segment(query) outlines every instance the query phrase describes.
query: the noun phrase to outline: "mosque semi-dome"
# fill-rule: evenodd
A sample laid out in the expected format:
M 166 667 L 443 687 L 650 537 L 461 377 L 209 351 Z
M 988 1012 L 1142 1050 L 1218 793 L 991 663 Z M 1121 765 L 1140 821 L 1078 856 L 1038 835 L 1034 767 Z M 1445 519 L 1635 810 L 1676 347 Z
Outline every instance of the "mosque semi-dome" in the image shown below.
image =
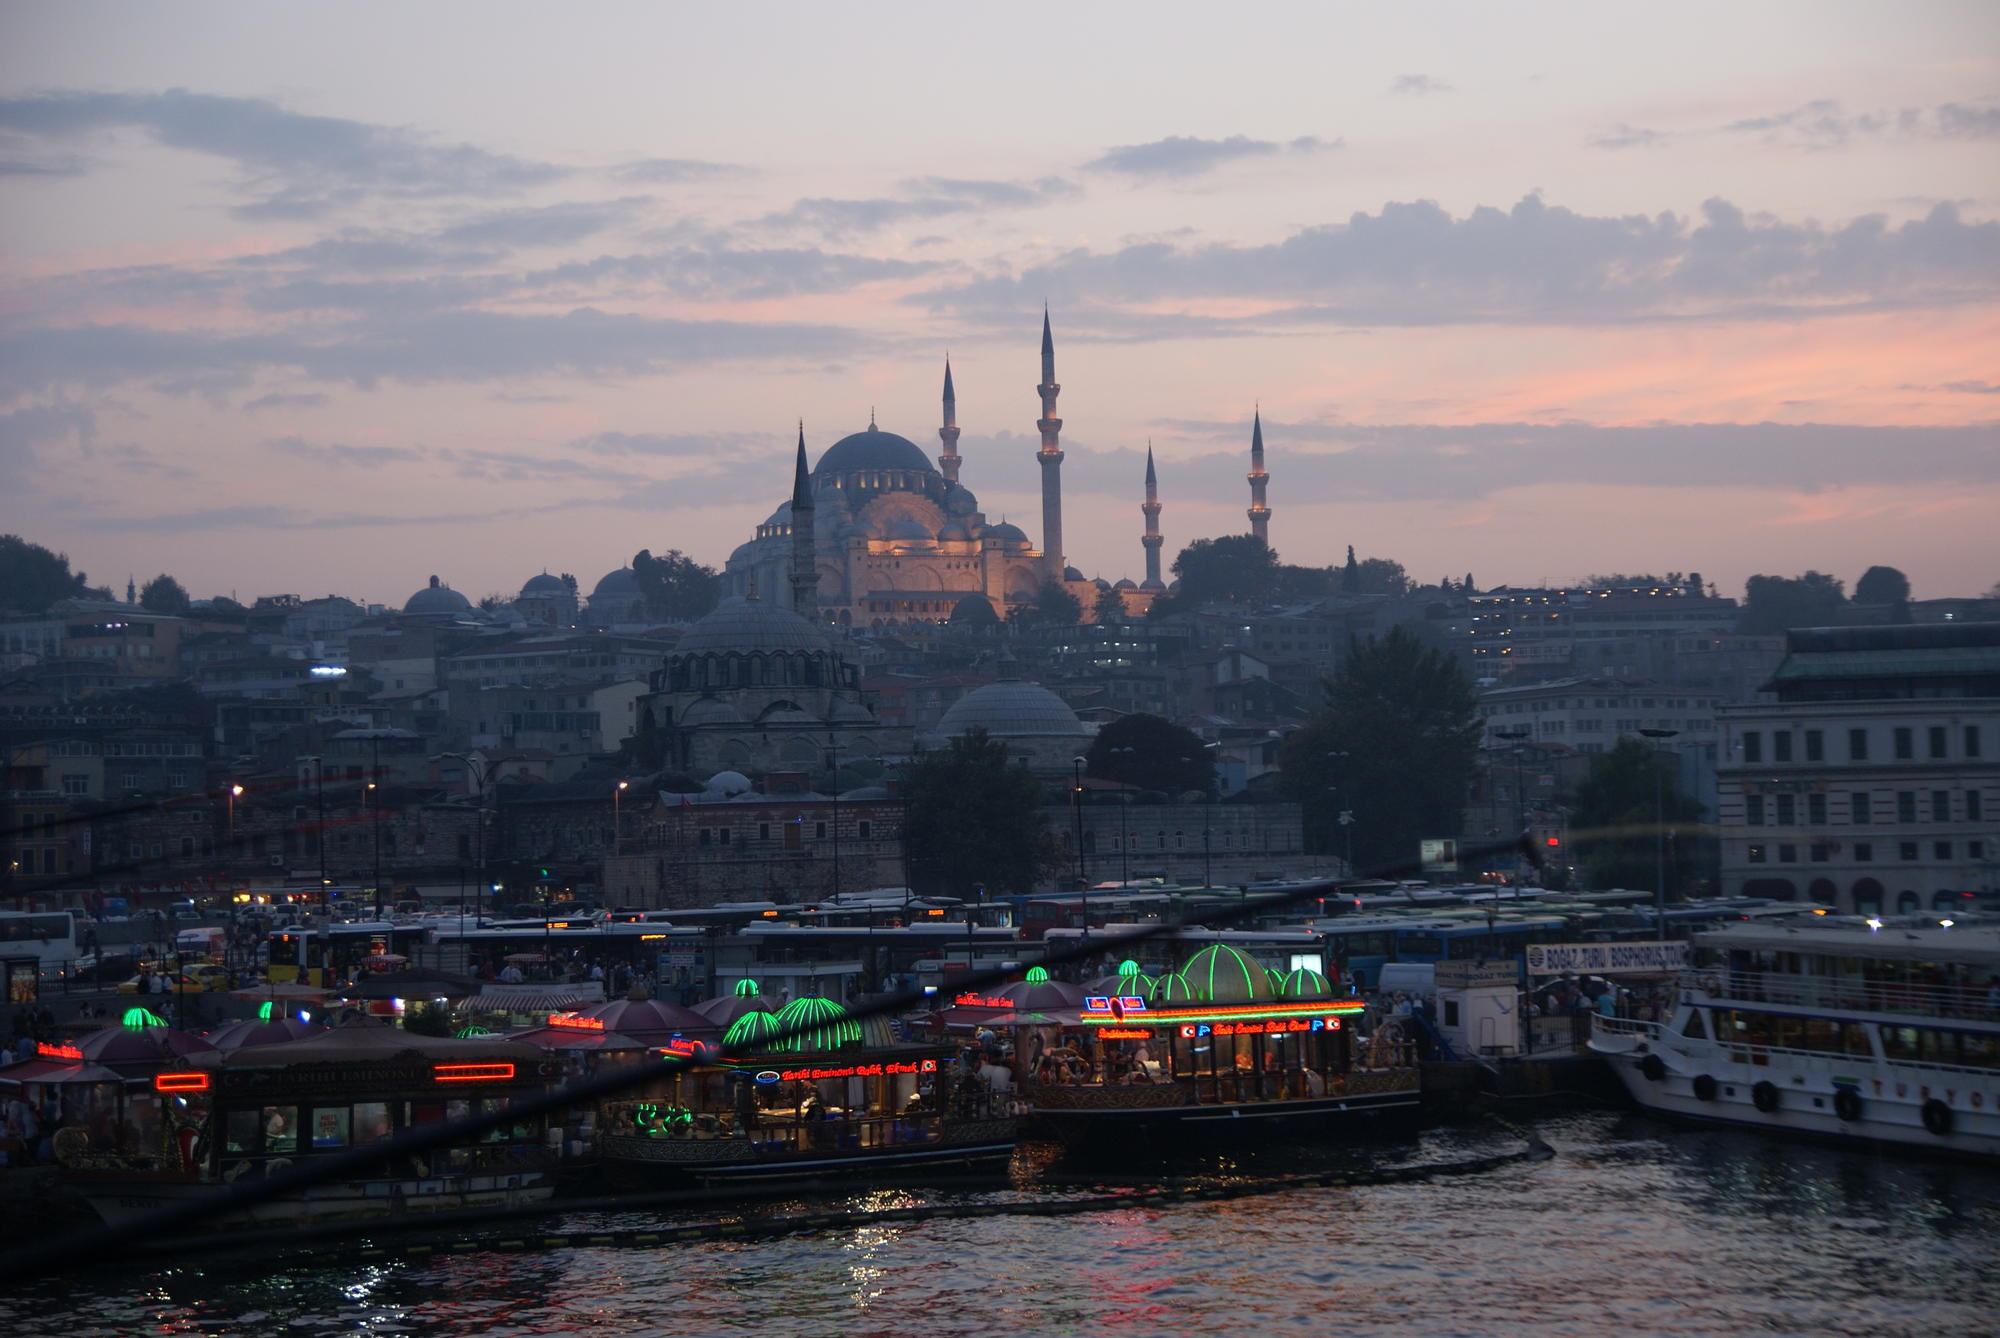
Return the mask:
M 445 614 L 469 611 L 471 607 L 470 601 L 460 593 L 441 583 L 437 575 L 432 575 L 426 588 L 420 589 L 407 600 L 402 611 L 407 614 Z
M 592 592 L 592 599 L 623 596 L 637 596 L 640 592 L 636 575 L 630 567 L 622 567 L 608 573 L 598 581 Z
M 521 588 L 521 595 L 528 596 L 543 594 L 561 595 L 566 592 L 567 588 L 561 579 L 546 572 L 543 572 L 530 578 Z
M 1138 587 L 1130 578 L 1121 578 L 1113 588 L 1120 590 L 1136 590 Z
M 983 533 L 985 538 L 1007 544 L 1016 544 L 1027 545 L 1029 541 L 1028 537 L 1019 527 L 1007 522 L 1003 521 L 997 524 L 985 526 Z
M 1021 680 L 1004 680 L 977 688 L 946 710 L 936 730 L 943 736 L 961 735 L 974 728 L 983 728 L 989 736 L 1000 738 L 1032 736 L 1082 736 L 1087 732 L 1073 710 L 1056 695 L 1038 684 Z
M 912 470 L 936 475 L 936 468 L 923 450 L 905 437 L 870 426 L 868 430 L 852 434 L 837 441 L 822 454 L 813 472 L 815 476 L 844 474 L 863 470 Z

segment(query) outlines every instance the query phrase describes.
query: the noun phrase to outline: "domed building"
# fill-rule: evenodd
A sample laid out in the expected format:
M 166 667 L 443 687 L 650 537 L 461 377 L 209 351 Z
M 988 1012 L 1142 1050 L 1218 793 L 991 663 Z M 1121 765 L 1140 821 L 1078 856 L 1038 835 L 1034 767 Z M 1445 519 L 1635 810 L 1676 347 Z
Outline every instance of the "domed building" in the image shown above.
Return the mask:
M 644 601 L 634 570 L 629 567 L 621 567 L 603 576 L 594 587 L 582 616 L 583 625 L 600 628 L 644 622 Z
M 406 601 L 402 611 L 405 616 L 447 619 L 470 613 L 472 609 L 471 602 L 462 594 L 441 583 L 438 576 L 431 575 L 427 587 L 419 590 Z
M 552 627 L 571 627 L 576 624 L 579 608 L 574 578 L 554 576 L 544 571 L 525 582 L 514 605 L 528 621 Z
M 757 597 L 731 598 L 687 628 L 637 704 L 638 729 L 659 741 L 665 766 L 698 774 L 828 768 L 836 758 L 843 762 L 905 752 L 909 731 L 883 726 L 858 686 L 858 670 L 843 655 L 838 639 L 789 608 Z
M 934 737 L 924 741 L 935 746 L 977 728 L 1006 745 L 1010 758 L 1025 762 L 1034 772 L 1068 775 L 1073 759 L 1088 748 L 1091 732 L 1059 696 L 1036 683 L 1015 679 L 1005 679 L 974 689 L 951 706 L 939 720 Z

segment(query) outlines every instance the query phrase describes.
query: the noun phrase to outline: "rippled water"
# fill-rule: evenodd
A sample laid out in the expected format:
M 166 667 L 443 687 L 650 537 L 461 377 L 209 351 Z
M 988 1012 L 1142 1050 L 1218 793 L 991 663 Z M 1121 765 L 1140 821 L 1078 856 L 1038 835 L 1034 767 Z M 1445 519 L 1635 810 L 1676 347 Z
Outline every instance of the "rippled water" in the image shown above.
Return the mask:
M 1746 1134 L 1687 1131 L 1629 1116 L 1590 1113 L 1537 1122 L 1556 1159 L 1412 1185 L 1314 1190 L 1058 1218 L 1010 1217 L 880 1226 L 745 1243 L 513 1253 L 483 1251 L 414 1263 L 369 1264 L 342 1253 L 229 1256 L 201 1266 L 77 1273 L 0 1295 L 0 1333 L 86 1338 L 108 1334 L 297 1335 L 771 1335 L 1254 1334 L 1533 1334 L 1550 1338 L 1620 1338 L 1624 1335 L 1968 1335 L 2000 1331 L 2000 1171 L 1777 1143 Z M 1438 1129 L 1364 1154 L 1389 1163 L 1461 1160 L 1519 1146 L 1504 1130 L 1485 1126 Z M 1193 1169 L 1223 1177 L 1353 1164 L 1359 1153 L 1287 1145 Z M 568 1215 L 564 1227 L 612 1230 L 699 1219 L 708 1213 Z M 884 1207 L 953 1196 L 917 1191 L 850 1195 L 815 1206 Z M 983 1190 L 972 1199 L 1078 1189 Z

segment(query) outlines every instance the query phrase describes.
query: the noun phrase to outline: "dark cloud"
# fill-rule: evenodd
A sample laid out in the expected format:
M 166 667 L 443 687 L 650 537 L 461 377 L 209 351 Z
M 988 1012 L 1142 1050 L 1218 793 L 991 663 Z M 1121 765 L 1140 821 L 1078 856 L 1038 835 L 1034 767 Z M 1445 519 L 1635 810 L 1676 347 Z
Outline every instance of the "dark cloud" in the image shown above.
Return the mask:
M 390 464 L 418 462 L 424 458 L 423 452 L 411 448 L 380 446 L 354 446 L 337 443 L 313 443 L 294 434 L 278 438 L 267 439 L 260 444 L 264 449 L 337 467 L 376 469 Z
M 1463 426 L 1290 424 L 1264 417 L 1273 506 L 1343 501 L 1470 501 L 1509 489 L 1580 485 L 1642 487 L 1691 486 L 1813 491 L 1832 486 L 1943 485 L 1990 489 L 2000 482 L 2000 433 L 1991 427 L 1947 428 L 1756 424 L 1661 424 L 1638 426 L 1490 423 Z M 1170 454 L 1160 461 L 1163 500 L 1242 496 L 1249 430 L 1247 421 L 1163 421 L 1153 426 L 1186 438 L 1214 441 L 1220 449 L 1197 455 Z M 1143 468 L 1143 449 L 1079 452 L 1065 470 L 1065 487 L 1125 496 Z
M 941 269 L 938 264 L 825 252 L 815 248 L 773 249 L 685 248 L 662 253 L 599 257 L 531 272 L 523 278 L 524 288 L 591 289 L 610 284 L 622 292 L 637 284 L 652 284 L 679 296 L 702 299 L 719 298 L 759 299 L 845 291 L 870 282 L 914 278 Z
M 52 92 L 0 100 L 0 129 L 30 139 L 62 143 L 89 140 L 113 130 L 138 129 L 166 146 L 218 156 L 236 164 L 255 198 L 237 212 L 250 218 L 308 218 L 373 195 L 406 197 L 504 194 L 568 176 L 569 168 L 490 152 L 467 144 L 436 144 L 403 129 L 338 118 L 298 114 L 265 99 L 227 97 L 172 90 L 160 93 Z
M 1972 380 L 1963 380 L 1945 383 L 1941 388 L 1946 391 L 1956 393 L 1985 394 L 2000 394 L 2000 385 L 1991 382 Z
M 237 257 L 227 263 L 235 267 L 285 268 L 342 272 L 448 267 L 489 264 L 501 258 L 501 251 L 439 246 L 435 239 L 412 235 L 395 235 L 350 229 L 305 245 L 275 251 Z
M 1781 112 L 1679 131 L 1663 131 L 1620 124 L 1586 138 L 1586 146 L 1608 150 L 1660 147 L 1669 143 L 1721 136 L 1754 136 L 1770 147 L 1809 151 L 1839 150 L 1861 141 L 1884 139 L 1927 140 L 1980 140 L 2000 138 L 2000 107 L 1947 103 L 1932 107 L 1850 112 L 1837 101 L 1821 98 Z
M 1084 165 L 1087 170 L 1107 171 L 1143 178 L 1183 178 L 1201 175 L 1240 159 L 1273 155 L 1287 151 L 1305 153 L 1341 148 L 1344 140 L 1325 141 L 1308 135 L 1283 144 L 1235 135 L 1218 141 L 1186 136 L 1172 136 L 1148 143 L 1115 147 Z
M 247 401 L 240 407 L 248 413 L 271 409 L 304 409 L 322 406 L 329 401 L 329 396 L 321 393 L 285 393 L 273 392 Z
M 1018 312 L 1048 297 L 1065 309 L 1131 304 L 1152 313 L 1164 299 L 1260 298 L 1281 304 L 1272 314 L 1235 320 L 1239 326 L 1263 330 L 1331 324 L 1588 323 L 1687 318 L 1741 318 L 1990 299 L 2000 287 L 2000 222 L 1967 223 L 1950 204 L 1897 227 L 1874 215 L 1834 227 L 1749 216 L 1727 201 L 1710 200 L 1698 221 L 1675 215 L 1590 216 L 1529 196 L 1505 211 L 1483 206 L 1457 219 L 1433 202 L 1391 203 L 1377 213 L 1304 229 L 1268 245 L 1142 243 L 1103 253 L 1079 249 L 1022 271 L 921 294 L 911 300 L 960 312 Z
M 212 373 L 285 372 L 367 388 L 387 380 L 407 383 L 468 382 L 547 375 L 608 376 L 639 374 L 724 360 L 837 356 L 858 349 L 861 337 L 837 326 L 660 319 L 582 307 L 559 315 L 456 311 L 374 317 L 275 333 L 227 335 L 191 330 L 159 330 L 130 324 L 24 328 L 0 336 L 0 400 L 58 384 L 107 385 L 137 379 Z
M 1422 96 L 1454 91 L 1453 85 L 1424 74 L 1401 74 L 1392 83 L 1389 90 L 1393 95 Z
M 734 165 L 682 159 L 659 158 L 635 161 L 618 165 L 606 170 L 614 179 L 631 184 L 662 185 L 714 179 L 743 173 L 747 169 Z
M 987 210 L 1032 208 L 1072 197 L 1079 193 L 1075 184 L 1056 176 L 1025 183 L 928 177 L 904 182 L 896 196 L 854 199 L 830 198 L 801 198 L 788 209 L 756 219 L 756 226 L 789 230 L 802 229 L 838 238 L 874 231 L 905 222 Z
M 498 246 L 508 248 L 567 245 L 591 236 L 653 203 L 649 197 L 632 197 L 610 201 L 592 202 L 568 202 L 533 208 L 522 208 L 490 213 L 447 228 L 438 234 L 438 240 L 448 245 Z

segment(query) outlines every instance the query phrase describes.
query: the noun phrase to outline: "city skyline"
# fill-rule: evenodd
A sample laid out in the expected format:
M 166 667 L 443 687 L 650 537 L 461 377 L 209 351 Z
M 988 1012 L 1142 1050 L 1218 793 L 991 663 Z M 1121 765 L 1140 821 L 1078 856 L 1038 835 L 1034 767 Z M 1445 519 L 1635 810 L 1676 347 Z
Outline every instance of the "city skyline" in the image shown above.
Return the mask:
M 1422 582 L 1472 572 L 1483 585 L 1571 582 L 1593 571 L 1697 570 L 1735 596 L 1749 574 L 1901 567 L 1921 597 L 1979 594 L 2000 577 L 1990 518 L 2000 474 L 1994 419 L 1998 18 L 1980 5 L 1688 7 L 1645 26 L 1586 6 L 1546 6 L 1529 25 L 1468 5 L 1391 15 L 1282 8 L 1192 44 L 1180 29 L 1209 10 L 1022 10 L 1004 27 L 902 7 L 755 17 L 604 6 L 587 31 L 534 7 L 182 7 L 169 14 L 83 4 L 11 13 L 0 69 L 0 196 L 8 211 L 0 410 L 0 528 L 66 553 L 100 585 L 171 572 L 194 594 L 338 593 L 396 605 L 434 573 L 469 596 L 512 592 L 544 566 L 591 583 L 641 549 L 679 548 L 715 567 L 789 493 L 797 419 L 812 457 L 874 417 L 936 458 L 938 380 L 951 354 L 966 484 L 1038 544 L 1036 345 L 1045 300 L 1060 350 L 1068 560 L 1091 576 L 1142 578 L 1146 453 L 1156 456 L 1167 561 L 1192 539 L 1245 532 L 1251 419 L 1262 412 L 1274 548 L 1291 563 L 1389 556 Z

